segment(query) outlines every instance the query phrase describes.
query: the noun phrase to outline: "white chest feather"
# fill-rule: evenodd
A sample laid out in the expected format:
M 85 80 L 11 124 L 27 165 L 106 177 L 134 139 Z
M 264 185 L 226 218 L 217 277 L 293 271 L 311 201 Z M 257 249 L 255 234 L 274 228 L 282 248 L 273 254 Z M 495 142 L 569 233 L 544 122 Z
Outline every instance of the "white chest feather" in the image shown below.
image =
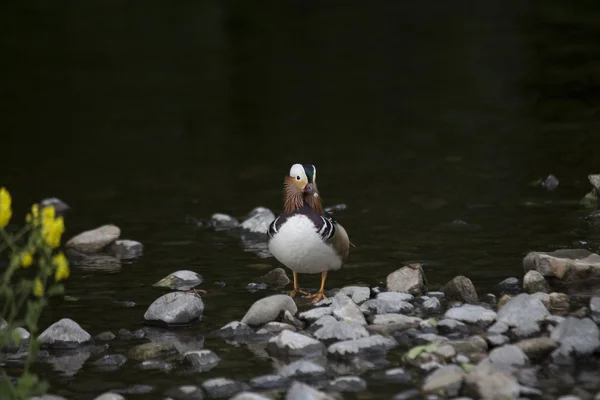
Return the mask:
M 300 273 L 319 273 L 323 271 L 334 270 L 341 268 L 342 260 L 331 246 L 323 241 L 317 232 L 315 226 L 309 218 L 303 215 L 295 215 L 287 220 L 280 228 L 276 235 L 269 242 L 269 250 L 277 260 L 293 271 Z

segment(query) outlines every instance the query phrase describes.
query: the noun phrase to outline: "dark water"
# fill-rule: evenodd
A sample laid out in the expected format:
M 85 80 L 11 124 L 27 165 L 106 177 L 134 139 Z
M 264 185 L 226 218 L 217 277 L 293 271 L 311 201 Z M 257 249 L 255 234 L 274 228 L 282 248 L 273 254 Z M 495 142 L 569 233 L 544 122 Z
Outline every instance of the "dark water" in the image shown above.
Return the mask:
M 356 245 L 345 270 L 329 275 L 329 288 L 350 284 L 381 285 L 388 273 L 410 261 L 422 261 L 433 290 L 457 274 L 468 275 L 483 294 L 507 276 L 522 276 L 521 258 L 529 251 L 581 246 L 597 250 L 600 236 L 578 219 L 588 213 L 577 202 L 590 189 L 586 175 L 600 170 L 596 150 L 600 145 L 600 6 L 595 2 L 523 2 L 519 6 L 500 1 L 473 2 L 291 2 L 263 5 L 231 1 L 130 2 L 120 1 L 55 2 L 25 1 L 0 5 L 2 64 L 0 127 L 0 184 L 9 187 L 21 217 L 30 203 L 48 196 L 58 196 L 74 207 L 67 221 L 67 236 L 108 222 L 122 227 L 123 236 L 144 242 L 146 252 L 140 260 L 111 271 L 74 269 L 66 290 L 79 301 L 54 303 L 44 317 L 44 327 L 61 317 L 72 317 L 93 335 L 105 330 L 138 329 L 147 306 L 163 292 L 150 284 L 179 269 L 191 269 L 205 276 L 206 308 L 203 323 L 176 333 L 200 341 L 207 332 L 241 316 L 253 301 L 272 292 L 248 293 L 245 285 L 278 264 L 273 258 L 261 258 L 243 247 L 238 237 L 185 225 L 185 215 L 207 217 L 218 211 L 241 217 L 257 205 L 280 210 L 282 177 L 294 162 L 312 162 L 319 168 L 319 186 L 326 204 L 347 203 L 348 209 L 336 214 Z M 273 370 L 271 361 L 256 359 L 248 349 L 207 338 L 204 344 L 223 358 L 218 367 L 204 374 L 140 372 L 131 360 L 116 373 L 98 373 L 86 364 L 74 377 L 42 369 L 54 392 L 72 399 L 89 399 L 103 391 L 138 384 L 153 385 L 154 393 L 139 398 L 159 398 L 167 387 L 222 376 L 246 380 Z M 529 186 L 531 182 L 552 172 L 562 181 L 555 193 Z M 360 398 L 388 398 L 402 386 L 373 384 Z M 446 225 L 459 218 L 481 229 L 456 230 Z M 132 344 L 116 341 L 108 352 L 122 352 Z M 302 286 L 317 287 L 317 276 L 302 277 Z M 116 301 L 135 301 L 135 308 L 120 308 Z

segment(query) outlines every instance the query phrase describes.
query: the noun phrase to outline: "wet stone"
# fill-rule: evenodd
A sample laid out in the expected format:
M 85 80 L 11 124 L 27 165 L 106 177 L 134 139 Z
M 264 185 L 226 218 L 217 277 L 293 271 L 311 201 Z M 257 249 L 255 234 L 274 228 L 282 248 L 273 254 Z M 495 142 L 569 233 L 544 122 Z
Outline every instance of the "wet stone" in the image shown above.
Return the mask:
M 174 346 L 164 343 L 153 342 L 149 342 L 135 346 L 128 350 L 126 354 L 128 358 L 135 360 L 140 361 L 148 360 L 167 355 L 175 354 L 176 350 Z
M 346 359 L 355 357 L 359 355 L 363 356 L 383 354 L 388 350 L 396 346 L 397 342 L 393 339 L 384 337 L 380 335 L 372 335 L 372 336 L 360 339 L 338 342 L 330 346 L 327 350 L 328 354 L 335 358 Z
M 178 387 L 172 388 L 165 392 L 165 394 L 168 398 L 172 398 L 174 400 L 204 400 L 204 395 L 201 388 L 193 385 L 184 385 Z
M 441 312 L 442 311 L 442 307 L 440 302 L 436 297 L 432 297 L 423 302 L 422 307 L 423 311 L 429 314 L 436 314 Z
M 72 248 L 85 253 L 95 253 L 101 250 L 119 238 L 121 231 L 117 226 L 111 225 L 105 225 L 95 229 L 83 232 L 70 239 L 64 246 L 68 248 Z
M 82 329 L 79 324 L 72 320 L 67 318 L 64 318 L 53 324 L 44 331 L 37 339 L 42 347 L 65 348 L 75 348 L 75 347 L 92 343 L 92 339 L 89 333 Z
M 264 329 L 268 332 L 273 334 L 277 334 L 284 330 L 289 330 L 294 332 L 298 329 L 292 325 L 286 323 L 278 322 L 270 322 L 266 324 L 265 324 L 263 328 Z
M 122 394 L 143 395 L 150 393 L 154 391 L 154 389 L 152 386 L 140 384 L 136 384 L 125 388 L 113 390 L 116 392 Z
M 406 329 L 414 327 L 418 327 L 422 321 L 419 317 L 412 317 L 401 314 L 382 314 L 380 315 L 375 315 L 372 319 L 372 325 L 399 324 L 406 326 L 402 329 Z
M 94 400 L 125 400 L 125 398 L 121 395 L 117 393 L 114 393 L 108 392 L 103 394 L 102 394 L 94 398 Z
M 318 320 L 322 317 L 328 315 L 332 315 L 333 311 L 332 307 L 317 307 L 299 314 L 298 317 L 309 322 L 314 322 Z
M 288 357 L 298 357 L 325 353 L 325 346 L 319 341 L 304 335 L 286 330 L 282 332 L 277 336 L 269 340 L 267 344 L 267 351 L 272 355 Z
M 338 392 L 360 392 L 366 390 L 367 384 L 365 380 L 357 376 L 342 376 L 330 381 L 327 387 L 327 391 Z
M 237 219 L 227 214 L 220 213 L 216 213 L 211 216 L 209 223 L 210 227 L 216 230 L 220 230 L 233 229 L 238 227 L 239 223 Z
M 300 380 L 317 380 L 321 379 L 326 376 L 326 371 L 324 367 L 309 360 L 301 359 L 284 366 L 278 370 L 278 374 L 286 378 L 292 378 Z
M 203 350 L 191 351 L 184 354 L 184 361 L 188 364 L 192 366 L 195 370 L 206 371 L 210 370 L 217 365 L 220 360 L 217 354 L 210 350 L 205 349 Z
M 282 287 L 287 285 L 291 282 L 283 268 L 277 268 L 270 271 L 266 274 L 260 278 L 261 283 L 265 283 L 265 284 L 277 287 Z
M 334 400 L 329 395 L 303 383 L 295 381 L 289 389 L 286 395 L 285 400 Z
M 370 297 L 370 288 L 366 287 L 352 286 L 343 287 L 339 292 L 349 297 L 357 304 L 359 304 L 369 299 Z
M 336 319 L 355 323 L 359 325 L 367 325 L 366 321 L 363 314 L 357 304 L 353 301 L 347 296 L 342 293 L 339 293 L 334 296 L 332 306 L 332 314 Z
M 542 274 L 535 270 L 531 270 L 526 273 L 524 277 L 523 283 L 523 287 L 524 291 L 531 294 L 539 292 L 546 293 L 550 292 L 550 288 L 548 284 Z
M 265 375 L 253 378 L 250 382 L 250 385 L 254 388 L 258 390 L 269 390 L 273 389 L 286 387 L 289 383 L 289 379 L 280 375 Z
M 442 394 L 448 397 L 456 397 L 460 391 L 465 375 L 461 367 L 454 365 L 447 365 L 432 372 L 426 377 L 421 390 L 425 393 L 429 393 Z
M 445 295 L 445 298 L 450 301 L 458 301 L 471 304 L 476 304 L 478 300 L 478 296 L 474 286 L 471 280 L 464 276 L 457 276 L 447 283 L 442 289 Z
M 520 280 L 515 277 L 509 277 L 498 284 L 498 287 L 501 293 L 506 294 L 517 294 L 521 291 L 521 286 L 519 281 Z
M 213 333 L 220 338 L 227 339 L 246 339 L 254 336 L 255 334 L 253 329 L 247 325 L 238 321 L 233 321 L 224 326 L 218 330 Z
M 427 292 L 426 279 L 420 264 L 410 264 L 412 265 L 405 266 L 392 273 L 387 276 L 386 283 L 387 289 L 392 292 L 405 292 L 414 295 L 421 295 Z
M 493 311 L 477 305 L 466 304 L 449 309 L 445 314 L 445 318 L 449 318 L 470 324 L 487 325 L 493 322 L 496 318 L 496 313 Z
M 491 334 L 486 337 L 486 339 L 488 343 L 491 347 L 496 347 L 501 346 L 508 343 L 510 340 L 507 336 L 500 334 Z
M 438 331 L 443 334 L 459 333 L 463 334 L 467 334 L 470 330 L 469 326 L 457 320 L 453 319 L 446 319 L 448 318 L 438 321 L 437 326 Z
M 151 370 L 155 370 L 167 372 L 172 370 L 174 366 L 170 363 L 156 360 L 147 360 L 138 364 L 138 368 L 142 370 L 150 371 Z
M 110 251 L 116 258 L 124 260 L 128 260 L 136 258 L 141 256 L 143 252 L 143 247 L 142 243 L 136 241 L 130 240 L 117 240 L 110 245 Z
M 127 359 L 124 355 L 120 354 L 109 354 L 111 355 L 106 355 L 95 361 L 91 363 L 96 369 L 104 371 L 113 371 L 118 369 L 126 363 Z
M 231 400 L 271 400 L 271 398 L 258 393 L 246 392 L 240 392 L 230 399 Z
M 273 295 L 258 300 L 253 304 L 241 320 L 242 323 L 249 325 L 259 325 L 276 320 L 283 312 L 288 311 L 292 314 L 296 314 L 298 310 L 294 301 L 289 295 Z
M 377 373 L 373 375 L 373 379 L 381 381 L 400 383 L 406 383 L 411 381 L 413 377 L 411 373 L 402 368 L 398 367 L 397 368 L 393 368 L 382 371 Z
M 303 329 L 304 327 L 304 323 L 300 320 L 296 318 L 295 317 L 292 313 L 286 310 L 283 314 L 282 321 L 283 322 L 294 326 L 298 329 Z
M 99 334 L 95 337 L 96 340 L 107 341 L 113 340 L 116 336 L 111 332 L 110 331 L 106 331 Z
M 367 315 L 378 314 L 395 314 L 393 313 L 409 314 L 414 310 L 414 306 L 406 301 L 399 300 L 402 296 L 395 297 L 389 295 L 393 292 L 386 292 L 381 294 L 378 298 L 365 301 L 360 307 L 360 310 Z M 403 293 L 392 293 L 394 294 L 401 294 Z M 380 296 L 385 294 L 389 296 Z
M 264 207 L 255 207 L 250 213 L 248 218 L 241 223 L 240 227 L 245 230 L 255 233 L 266 234 L 271 223 L 275 218 L 275 216 L 272 211 Z
M 202 387 L 209 397 L 214 398 L 228 398 L 240 392 L 249 390 L 251 388 L 245 383 L 225 378 L 214 378 L 203 382 Z
M 163 295 L 151 304 L 144 315 L 144 320 L 149 323 L 156 323 L 170 325 L 177 325 L 188 324 L 198 320 L 202 315 L 204 308 L 203 300 L 197 295 L 192 293 L 174 292 Z
M 263 283 L 249 283 L 247 286 L 247 290 L 252 293 L 262 290 L 266 290 L 268 288 L 267 284 Z
M 189 290 L 199 285 L 203 282 L 203 277 L 199 274 L 195 272 L 188 270 L 180 270 L 171 274 L 157 282 L 152 286 L 159 287 L 164 287 L 176 290 L 180 290 L 185 291 Z
M 513 345 L 504 345 L 496 348 L 491 351 L 488 357 L 489 361 L 494 364 L 498 364 L 507 366 L 512 367 L 519 367 L 527 365 L 529 363 L 529 359 L 525 354 L 520 347 Z
M 330 341 L 353 340 L 369 336 L 369 332 L 361 325 L 344 321 L 337 321 L 326 325 L 314 332 L 314 337 L 319 340 L 324 341 Z

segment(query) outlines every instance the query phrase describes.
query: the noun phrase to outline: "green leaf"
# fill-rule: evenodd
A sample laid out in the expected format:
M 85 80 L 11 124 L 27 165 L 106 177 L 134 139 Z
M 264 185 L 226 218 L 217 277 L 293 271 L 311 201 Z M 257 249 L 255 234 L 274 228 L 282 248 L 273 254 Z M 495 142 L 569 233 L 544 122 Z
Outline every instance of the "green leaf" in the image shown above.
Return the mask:
M 429 353 L 434 352 L 437 348 L 437 344 L 435 343 L 430 343 L 432 344 L 416 346 L 412 348 L 408 351 L 407 356 L 408 358 L 413 360 L 417 358 L 420 354 L 424 352 Z
M 437 320 L 434 318 L 430 318 L 428 321 L 428 322 L 431 326 L 436 327 L 438 326 Z
M 474 366 L 473 364 L 467 363 L 463 363 L 462 365 L 461 363 L 461 368 L 467 373 L 471 372 L 473 370 Z

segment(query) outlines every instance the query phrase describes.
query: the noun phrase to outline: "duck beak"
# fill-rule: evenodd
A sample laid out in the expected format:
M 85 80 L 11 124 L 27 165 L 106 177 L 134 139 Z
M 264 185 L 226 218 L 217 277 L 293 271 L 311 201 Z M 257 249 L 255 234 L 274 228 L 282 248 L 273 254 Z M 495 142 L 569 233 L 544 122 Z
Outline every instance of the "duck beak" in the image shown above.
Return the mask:
M 304 187 L 303 192 L 309 194 L 313 195 L 317 192 L 316 191 L 314 184 L 310 183 L 307 183 Z

